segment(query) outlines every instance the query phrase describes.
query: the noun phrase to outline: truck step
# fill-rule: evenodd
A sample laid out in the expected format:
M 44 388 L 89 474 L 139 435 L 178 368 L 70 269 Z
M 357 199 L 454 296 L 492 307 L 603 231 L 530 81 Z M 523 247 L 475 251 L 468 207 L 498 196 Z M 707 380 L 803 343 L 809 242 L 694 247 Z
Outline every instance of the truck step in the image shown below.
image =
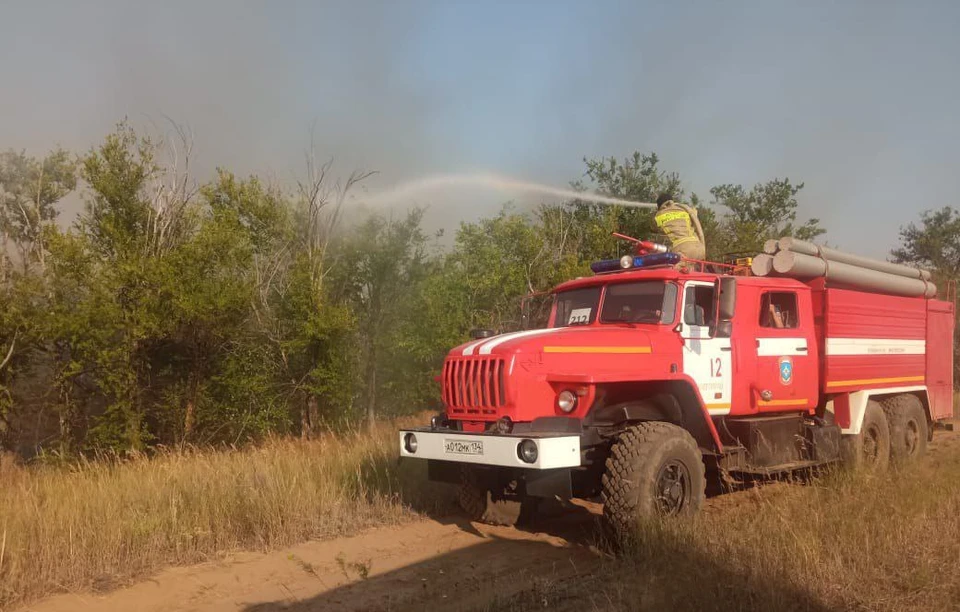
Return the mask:
M 723 453 L 718 453 L 714 450 L 710 450 L 702 447 L 700 448 L 701 452 L 704 456 L 709 456 L 718 458 L 723 457 L 738 456 L 742 456 L 748 451 L 744 446 L 737 444 L 725 443 L 723 447 Z
M 779 465 L 762 467 L 756 466 L 740 466 L 730 471 L 735 471 L 741 473 L 755 475 L 768 476 L 825 465 L 825 461 L 805 460 L 787 463 Z

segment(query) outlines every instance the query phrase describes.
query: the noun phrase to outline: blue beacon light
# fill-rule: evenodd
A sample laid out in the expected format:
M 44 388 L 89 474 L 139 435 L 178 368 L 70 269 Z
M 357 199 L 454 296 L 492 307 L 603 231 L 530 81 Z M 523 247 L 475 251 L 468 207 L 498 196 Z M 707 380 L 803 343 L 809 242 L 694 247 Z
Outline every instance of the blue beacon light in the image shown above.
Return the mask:
M 603 260 L 595 262 L 590 265 L 591 270 L 596 274 L 634 268 L 639 268 L 671 265 L 675 265 L 681 261 L 681 256 L 676 253 L 669 252 L 665 253 L 658 253 L 640 256 L 633 256 L 627 255 L 619 259 Z

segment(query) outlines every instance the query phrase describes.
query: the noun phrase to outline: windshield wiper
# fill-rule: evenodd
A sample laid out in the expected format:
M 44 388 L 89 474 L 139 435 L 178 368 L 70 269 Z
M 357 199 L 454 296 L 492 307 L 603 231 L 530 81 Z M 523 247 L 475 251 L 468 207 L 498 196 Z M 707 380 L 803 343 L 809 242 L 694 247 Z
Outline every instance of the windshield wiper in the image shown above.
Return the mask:
M 640 323 L 659 323 L 661 317 L 652 315 L 648 317 L 641 316 L 641 317 L 622 318 L 604 319 L 601 322 L 608 323 L 622 323 L 634 325 Z

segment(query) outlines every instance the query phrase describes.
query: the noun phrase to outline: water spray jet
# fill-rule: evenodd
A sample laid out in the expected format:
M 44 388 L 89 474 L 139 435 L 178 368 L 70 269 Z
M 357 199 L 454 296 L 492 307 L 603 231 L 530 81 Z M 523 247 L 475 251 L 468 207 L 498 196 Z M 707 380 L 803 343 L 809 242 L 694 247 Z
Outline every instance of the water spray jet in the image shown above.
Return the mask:
M 479 173 L 475 174 L 454 174 L 429 176 L 402 183 L 388 189 L 363 198 L 370 205 L 387 205 L 413 197 L 417 194 L 442 188 L 457 187 L 480 187 L 504 191 L 540 193 L 566 199 L 578 199 L 603 204 L 640 208 L 656 208 L 656 204 L 628 200 L 582 191 L 555 188 L 550 186 L 489 173 Z

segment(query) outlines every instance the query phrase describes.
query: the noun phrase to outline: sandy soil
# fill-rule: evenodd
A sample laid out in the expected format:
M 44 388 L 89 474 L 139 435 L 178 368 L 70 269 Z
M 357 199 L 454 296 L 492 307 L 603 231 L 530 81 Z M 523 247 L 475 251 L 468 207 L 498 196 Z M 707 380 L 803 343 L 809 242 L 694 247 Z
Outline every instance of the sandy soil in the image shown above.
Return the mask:
M 270 612 L 282 610 L 420 610 L 428 604 L 431 610 L 457 610 L 485 605 L 492 591 L 504 597 L 527 587 L 540 572 L 558 577 L 592 569 L 601 557 L 592 544 L 595 507 L 583 505 L 560 517 L 540 520 L 526 531 L 456 521 L 426 520 L 401 526 L 373 529 L 355 537 L 307 543 L 289 549 L 267 554 L 244 553 L 229 556 L 222 561 L 166 570 L 141 583 L 105 594 L 74 594 L 52 597 L 24 609 L 43 612 L 135 610 L 139 611 Z
M 346 611 L 411 610 L 453 611 L 488 606 L 492 597 L 504 598 L 530 587 L 540 577 L 559 580 L 596 569 L 603 557 L 594 545 L 599 506 L 582 501 L 561 515 L 539 519 L 524 530 L 477 525 L 457 519 L 425 520 L 401 526 L 373 529 L 355 537 L 308 543 L 269 554 L 243 553 L 229 556 L 218 562 L 166 570 L 140 583 L 105 594 L 71 594 L 52 597 L 24 609 L 37 612 L 99 611 L 256 612 L 342 610 Z M 938 432 L 930 449 L 931 459 L 960 448 L 960 432 Z M 708 500 L 707 512 L 722 512 L 747 492 L 719 496 Z

